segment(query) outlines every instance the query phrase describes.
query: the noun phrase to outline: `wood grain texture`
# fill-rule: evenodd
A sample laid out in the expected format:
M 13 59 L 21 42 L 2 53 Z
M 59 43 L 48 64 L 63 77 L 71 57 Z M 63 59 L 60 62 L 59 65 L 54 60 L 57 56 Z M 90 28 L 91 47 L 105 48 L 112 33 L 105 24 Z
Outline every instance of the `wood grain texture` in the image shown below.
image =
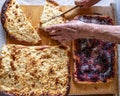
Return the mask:
M 116 94 L 119 89 L 118 90 L 117 75 L 115 77 L 115 78 L 112 82 L 104 84 L 90 84 L 92 85 L 84 84 L 76 84 L 73 80 L 73 63 L 72 52 L 71 53 L 71 68 L 70 66 L 71 72 L 70 71 L 71 75 L 71 80 L 70 84 L 71 88 L 70 89 L 70 93 L 68 94 L 72 95 L 76 95 L 93 94 Z M 43 6 L 21 6 L 21 7 L 32 24 L 36 29 L 40 35 L 40 36 L 42 40 L 42 42 L 38 45 L 55 45 L 60 44 L 56 41 L 52 40 L 48 34 L 42 30 L 38 29 L 39 22 L 41 14 L 42 14 Z M 100 14 L 104 15 L 109 16 L 114 19 L 114 9 L 111 7 L 102 7 L 96 6 L 98 7 L 94 7 L 87 9 L 82 9 L 78 8 L 65 15 L 68 20 L 70 20 L 74 18 L 74 16 L 79 15 L 85 15 Z M 7 43 L 11 43 L 20 44 L 14 40 L 13 40 L 7 36 Z M 74 6 L 62 6 L 61 10 L 62 9 L 64 11 Z M 72 46 L 71 44 L 73 43 L 69 42 L 69 46 L 72 48 L 71 46 Z M 116 69 L 117 69 L 118 68 L 116 63 Z M 117 74 L 118 71 L 116 70 L 116 73 Z M 70 50 L 72 51 L 72 49 Z

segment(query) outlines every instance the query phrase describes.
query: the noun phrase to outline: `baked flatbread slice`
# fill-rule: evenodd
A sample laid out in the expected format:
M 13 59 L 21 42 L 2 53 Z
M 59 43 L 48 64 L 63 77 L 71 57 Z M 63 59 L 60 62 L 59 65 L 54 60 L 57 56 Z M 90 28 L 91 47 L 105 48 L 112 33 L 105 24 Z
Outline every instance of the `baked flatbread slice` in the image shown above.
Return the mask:
M 69 48 L 62 46 L 33 46 L 29 47 L 29 46 L 16 45 L 8 44 L 3 47 L 2 50 L 0 62 L 0 93 L 13 94 L 9 96 L 11 96 L 15 95 L 16 96 L 58 96 L 67 96 L 69 88 L 69 59 L 68 54 Z
M 26 17 L 24 13 L 21 9 L 19 5 L 17 4 L 16 0 L 6 0 L 2 8 L 1 17 L 1 19 L 3 27 L 8 34 L 14 39 L 18 41 L 23 44 L 23 43 L 26 44 L 35 44 L 39 42 L 41 40 L 37 32 L 33 27 Z
M 50 20 L 51 18 L 58 15 L 62 13 L 62 12 L 58 3 L 57 3 L 53 0 L 46 0 L 42 14 L 42 16 L 40 18 L 40 27 L 43 28 L 48 27 L 52 25 L 64 23 L 65 22 L 65 18 L 61 16 L 54 19 Z M 51 21 L 48 21 L 49 20 Z

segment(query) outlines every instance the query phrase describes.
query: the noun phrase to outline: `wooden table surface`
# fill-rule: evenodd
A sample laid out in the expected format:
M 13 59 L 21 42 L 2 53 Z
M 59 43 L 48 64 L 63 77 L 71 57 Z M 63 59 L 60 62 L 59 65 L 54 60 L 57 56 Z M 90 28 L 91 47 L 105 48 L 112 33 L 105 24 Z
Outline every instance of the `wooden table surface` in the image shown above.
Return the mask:
M 76 84 L 73 80 L 73 62 L 71 62 L 71 82 L 70 95 L 78 95 L 97 94 L 116 94 L 118 89 L 117 86 L 117 77 L 111 82 L 110 83 L 102 84 L 86 85 L 88 84 Z M 114 19 L 115 15 L 114 17 L 114 12 L 113 7 L 93 7 L 91 8 L 82 10 L 80 9 L 79 8 L 67 14 L 66 13 L 66 18 L 69 19 L 69 20 L 74 18 L 74 16 L 79 15 L 84 15 L 82 14 L 87 15 L 91 14 L 93 15 L 95 13 L 103 14 L 109 16 Z M 41 14 L 42 14 L 43 6 L 21 6 L 21 7 L 25 13 L 27 17 L 30 21 L 34 27 L 37 27 L 39 23 L 39 19 Z M 39 45 L 49 44 L 54 45 L 58 44 L 58 43 L 52 40 L 51 39 L 49 35 L 44 32 L 40 30 L 37 31 L 41 34 L 40 35 L 42 40 L 42 43 Z M 64 6 L 63 5 L 62 10 L 66 10 L 74 6 Z M 15 42 L 9 39 L 7 39 L 7 42 L 10 43 L 17 43 L 18 45 L 18 42 Z M 95 96 L 99 96 L 101 95 L 97 95 Z M 104 95 L 102 95 L 100 96 L 104 96 Z M 116 73 L 117 75 L 117 70 Z M 72 47 L 71 45 L 70 47 Z M 106 96 L 108 96 L 106 95 L 105 95 Z M 109 96 L 111 95 L 108 95 Z
M 119 13 L 120 9 L 120 0 L 101 0 L 101 2 L 96 5 L 108 6 L 110 3 L 111 2 L 115 1 L 116 5 L 117 9 L 116 7 L 117 11 L 117 20 L 119 25 L 120 23 L 120 11 Z M 20 3 L 18 4 L 29 5 L 37 5 L 44 4 L 44 1 L 46 0 L 16 0 Z M 0 44 L 0 49 L 2 46 L 5 42 L 5 33 L 4 35 L 3 30 L 0 23 L 0 32 L 3 32 L 1 33 L 0 34 L 0 39 L 1 43 Z M 69 4 L 67 5 L 72 4 L 74 3 L 74 0 L 65 0 L 66 2 L 67 3 L 62 3 L 63 4 Z M 0 10 L 2 6 L 5 0 L 1 0 L 0 3 Z M 61 3 L 63 1 L 63 0 L 55 0 Z M 120 70 L 119 72 L 119 78 L 120 76 Z M 120 61 L 120 56 L 119 57 L 119 63 Z M 109 95 L 104 95 L 107 96 L 111 96 Z M 96 95 L 99 96 L 101 95 Z M 120 47 L 118 48 L 120 49 Z M 119 52 L 120 55 L 120 51 Z M 120 80 L 119 81 L 120 83 Z

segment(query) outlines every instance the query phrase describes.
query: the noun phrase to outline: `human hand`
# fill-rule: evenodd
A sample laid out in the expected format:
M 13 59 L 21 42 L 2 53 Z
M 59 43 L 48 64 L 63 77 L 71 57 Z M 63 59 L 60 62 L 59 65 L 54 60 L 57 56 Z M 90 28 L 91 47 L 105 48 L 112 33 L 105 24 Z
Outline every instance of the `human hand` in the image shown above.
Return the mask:
M 62 43 L 71 41 L 79 38 L 80 32 L 78 31 L 83 30 L 85 29 L 82 29 L 86 27 L 86 23 L 84 23 L 78 20 L 74 20 L 69 22 L 68 22 L 64 24 L 55 25 L 47 28 L 43 30 L 46 30 L 44 31 L 48 32 L 52 39 L 57 40 Z
M 83 6 L 81 7 L 86 8 L 90 7 L 100 1 L 101 0 L 75 0 L 75 4 L 78 6 Z

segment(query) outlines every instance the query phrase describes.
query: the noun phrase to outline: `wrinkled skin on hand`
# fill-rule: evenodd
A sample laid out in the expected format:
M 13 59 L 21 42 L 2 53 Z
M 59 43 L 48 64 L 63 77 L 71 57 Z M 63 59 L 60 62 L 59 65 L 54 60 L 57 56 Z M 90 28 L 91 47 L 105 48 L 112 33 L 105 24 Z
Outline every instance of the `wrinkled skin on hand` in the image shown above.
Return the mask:
M 101 0 L 75 0 L 75 4 L 78 6 L 83 6 L 81 7 L 86 8 L 90 7 L 100 1 Z
M 52 26 L 45 29 L 43 29 L 47 32 L 48 32 L 52 39 L 57 40 L 62 43 L 68 42 L 79 38 L 80 34 L 80 32 L 79 31 L 80 29 L 82 32 L 82 29 L 83 31 L 86 26 L 86 23 L 80 22 L 82 21 L 74 20 L 63 24 L 61 24 Z M 78 29 L 78 27 L 79 29 L 78 31 Z

